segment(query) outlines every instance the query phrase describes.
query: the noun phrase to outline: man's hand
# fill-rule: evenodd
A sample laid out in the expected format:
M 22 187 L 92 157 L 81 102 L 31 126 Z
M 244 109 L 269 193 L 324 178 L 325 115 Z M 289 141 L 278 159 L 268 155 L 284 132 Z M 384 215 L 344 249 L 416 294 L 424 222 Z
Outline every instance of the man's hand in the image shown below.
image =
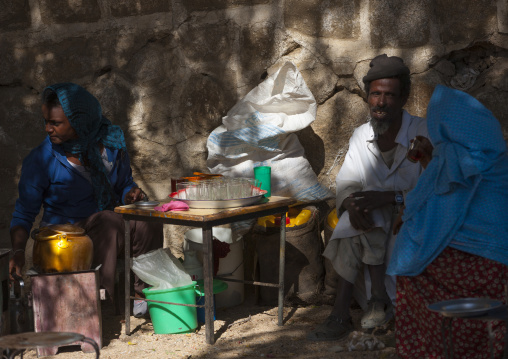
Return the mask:
M 419 157 L 420 157 L 419 161 L 424 170 L 432 159 L 433 146 L 429 139 L 423 136 L 418 135 L 418 136 L 414 137 L 418 140 L 415 143 L 412 151 L 417 152 Z M 412 144 L 415 140 L 410 140 Z
M 14 253 L 13 257 L 9 261 L 9 274 L 15 273 L 21 276 L 22 270 L 25 263 L 25 248 L 29 237 L 29 233 L 21 226 L 18 225 L 11 228 L 10 232 L 11 242 Z M 12 275 L 10 280 L 13 280 Z
M 371 214 L 372 210 L 376 209 L 388 204 L 393 203 L 395 195 L 394 191 L 364 191 L 362 192 L 357 192 L 353 193 L 343 201 L 342 206 L 348 211 L 351 224 L 355 229 L 367 231 L 374 227 Z
M 142 190 L 141 189 L 137 187 L 134 187 L 129 190 L 129 191 L 125 196 L 124 203 L 126 204 L 130 204 L 141 200 L 144 198 L 144 194 Z
M 25 252 L 23 251 L 17 251 L 14 255 L 9 261 L 9 274 L 13 274 L 14 273 L 21 277 L 22 274 L 22 269 L 25 263 Z M 11 280 L 15 280 L 12 277 L 11 275 Z

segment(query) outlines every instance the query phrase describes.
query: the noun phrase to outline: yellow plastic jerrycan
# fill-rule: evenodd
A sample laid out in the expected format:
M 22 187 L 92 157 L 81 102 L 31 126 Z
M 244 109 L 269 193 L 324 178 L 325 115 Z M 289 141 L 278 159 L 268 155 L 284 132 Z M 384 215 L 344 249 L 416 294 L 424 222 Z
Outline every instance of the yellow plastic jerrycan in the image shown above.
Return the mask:
M 330 228 L 334 229 L 336 226 L 339 220 L 337 216 L 337 212 L 335 207 L 329 214 L 327 217 L 327 223 Z
M 280 226 L 281 217 L 280 216 L 268 215 L 270 216 L 259 217 L 257 220 L 257 224 L 264 227 L 280 227 Z M 286 226 L 290 223 L 290 219 L 287 213 L 286 214 Z
M 292 227 L 302 225 L 308 222 L 312 214 L 310 210 L 304 209 L 295 217 L 289 217 L 290 219 L 290 224 L 286 226 L 288 227 Z
M 292 227 L 302 225 L 308 222 L 312 214 L 310 210 L 304 209 L 299 212 L 296 212 L 290 208 L 290 212 L 286 213 L 286 227 Z M 270 216 L 261 217 L 257 219 L 257 224 L 264 227 L 280 227 L 280 220 L 281 220 L 280 216 L 268 215 Z

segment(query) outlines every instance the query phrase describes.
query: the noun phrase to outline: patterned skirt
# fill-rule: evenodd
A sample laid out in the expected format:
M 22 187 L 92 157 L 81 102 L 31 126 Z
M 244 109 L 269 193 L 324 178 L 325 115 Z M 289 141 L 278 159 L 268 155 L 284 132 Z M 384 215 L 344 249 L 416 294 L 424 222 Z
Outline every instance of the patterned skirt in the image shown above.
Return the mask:
M 507 266 L 491 260 L 447 247 L 420 275 L 413 277 L 397 277 L 396 318 L 396 338 L 398 355 L 402 358 L 445 358 L 441 327 L 443 318 L 441 314 L 427 310 L 427 306 L 432 303 L 460 298 L 481 297 L 487 297 L 505 302 L 505 296 L 504 291 L 508 276 Z M 455 358 L 490 358 L 487 321 L 455 318 L 452 322 L 453 350 Z M 495 359 L 502 357 L 506 327 L 504 321 L 492 321 Z

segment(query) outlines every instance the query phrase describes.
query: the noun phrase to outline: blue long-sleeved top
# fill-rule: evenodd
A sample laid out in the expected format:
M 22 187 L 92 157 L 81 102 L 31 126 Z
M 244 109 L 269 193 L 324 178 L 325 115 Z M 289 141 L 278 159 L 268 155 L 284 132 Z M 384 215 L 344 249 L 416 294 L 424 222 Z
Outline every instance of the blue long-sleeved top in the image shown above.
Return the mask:
M 44 211 L 42 221 L 51 224 L 68 223 L 74 223 L 83 219 L 98 211 L 98 208 L 91 183 L 83 175 L 69 163 L 61 146 L 52 144 L 48 136 L 47 138 L 24 159 L 18 187 L 19 193 L 10 227 L 20 225 L 29 232 L 42 204 Z M 113 166 L 109 174 L 109 179 L 119 202 L 123 203 L 126 193 L 137 184 L 133 180 L 129 157 L 125 151 L 106 149 L 108 161 L 113 162 Z

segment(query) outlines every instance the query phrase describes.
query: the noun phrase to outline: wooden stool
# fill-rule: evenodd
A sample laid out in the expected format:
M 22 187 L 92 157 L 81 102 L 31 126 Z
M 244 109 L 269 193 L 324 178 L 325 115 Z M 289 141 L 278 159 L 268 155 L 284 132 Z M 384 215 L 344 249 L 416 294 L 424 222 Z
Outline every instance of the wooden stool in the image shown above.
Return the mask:
M 90 271 L 44 274 L 31 276 L 32 284 L 34 319 L 35 332 L 75 332 L 92 339 L 102 348 L 102 320 L 99 293 L 99 272 L 95 270 Z M 54 355 L 58 352 L 58 346 L 45 348 L 37 348 L 37 356 Z M 94 346 L 84 342 L 81 346 L 82 352 L 95 352 Z
M 100 351 L 98 346 L 93 339 L 84 337 L 83 335 L 77 333 L 57 332 L 41 332 L 37 333 L 31 332 L 26 332 L 10 335 L 0 337 L 0 348 L 9 349 L 7 354 L 0 353 L 4 359 L 5 358 L 13 359 L 18 355 L 22 358 L 26 349 L 30 349 L 38 347 L 61 346 L 78 342 L 82 342 L 89 343 L 94 348 L 96 355 L 96 359 L 99 359 Z M 11 349 L 17 349 L 12 351 Z

